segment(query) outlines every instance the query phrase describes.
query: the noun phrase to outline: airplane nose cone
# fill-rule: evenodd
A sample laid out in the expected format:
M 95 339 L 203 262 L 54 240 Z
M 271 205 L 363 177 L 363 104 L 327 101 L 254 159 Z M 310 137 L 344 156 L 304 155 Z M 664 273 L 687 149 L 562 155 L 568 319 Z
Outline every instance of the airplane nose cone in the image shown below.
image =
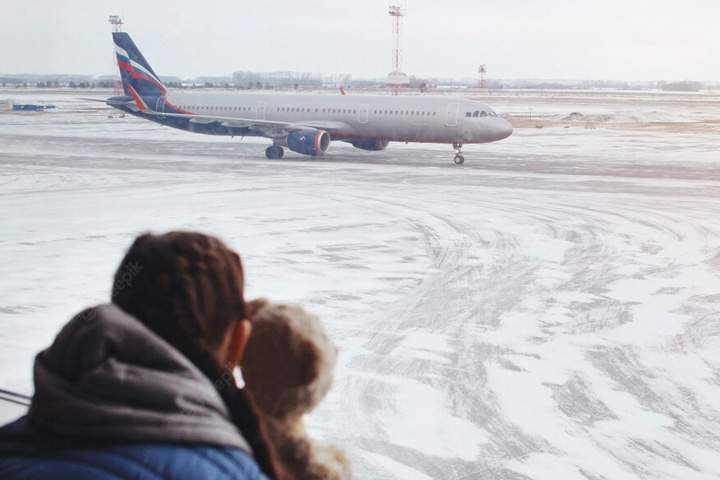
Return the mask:
M 506 138 L 510 136 L 513 132 L 513 128 L 511 124 L 504 119 L 497 119 L 499 120 L 498 124 L 496 128 L 497 140 L 501 140 Z

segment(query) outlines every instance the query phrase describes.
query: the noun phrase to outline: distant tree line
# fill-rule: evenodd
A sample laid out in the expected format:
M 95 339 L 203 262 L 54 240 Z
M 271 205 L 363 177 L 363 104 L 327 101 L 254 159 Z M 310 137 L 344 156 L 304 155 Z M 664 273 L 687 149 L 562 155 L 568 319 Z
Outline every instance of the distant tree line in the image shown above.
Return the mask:
M 66 86 L 70 88 L 90 89 L 93 88 L 113 88 L 116 82 L 109 81 L 87 82 L 78 82 L 70 81 L 66 84 L 62 84 L 58 81 L 42 81 L 34 84 L 35 88 L 57 88 Z M 5 86 L 4 82 L 2 86 Z M 28 84 L 23 84 L 26 86 Z
M 659 82 L 658 87 L 664 91 L 691 92 L 698 92 L 704 89 L 707 89 L 705 85 L 699 82 L 686 81 L 684 82 L 672 82 L 668 83 L 664 82 Z
M 236 88 L 251 89 L 272 88 L 319 88 L 323 86 L 323 76 L 307 72 L 303 73 L 299 73 L 286 71 L 263 73 L 244 71 L 236 71 L 232 77 L 232 81 Z
M 72 81 L 68 82 L 68 87 L 73 88 L 79 88 L 83 89 L 92 88 L 104 88 L 106 89 L 114 87 L 116 82 L 112 81 L 85 82 L 76 83 Z

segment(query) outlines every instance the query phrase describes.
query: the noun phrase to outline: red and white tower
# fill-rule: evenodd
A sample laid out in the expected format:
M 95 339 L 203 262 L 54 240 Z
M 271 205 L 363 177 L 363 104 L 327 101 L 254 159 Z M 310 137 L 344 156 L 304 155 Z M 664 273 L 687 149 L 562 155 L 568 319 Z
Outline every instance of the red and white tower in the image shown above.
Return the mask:
M 485 89 L 486 87 L 486 66 L 485 64 L 481 64 L 478 69 L 478 88 L 481 89 Z
M 402 19 L 405 15 L 403 7 L 390 5 L 389 10 L 389 14 L 392 18 L 393 28 L 392 70 L 387 79 L 387 85 L 392 88 L 393 94 L 398 95 L 400 88 L 409 86 L 409 78 L 406 74 L 402 73 Z

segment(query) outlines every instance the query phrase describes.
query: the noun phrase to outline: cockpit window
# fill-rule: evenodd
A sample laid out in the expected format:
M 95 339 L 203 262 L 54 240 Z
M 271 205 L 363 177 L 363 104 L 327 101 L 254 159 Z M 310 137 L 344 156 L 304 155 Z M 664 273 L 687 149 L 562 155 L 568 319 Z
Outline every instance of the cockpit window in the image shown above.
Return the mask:
M 478 118 L 489 117 L 495 117 L 499 116 L 495 112 L 491 110 L 485 111 L 477 110 L 479 111 L 470 112 L 466 112 L 465 116 L 468 117 Z

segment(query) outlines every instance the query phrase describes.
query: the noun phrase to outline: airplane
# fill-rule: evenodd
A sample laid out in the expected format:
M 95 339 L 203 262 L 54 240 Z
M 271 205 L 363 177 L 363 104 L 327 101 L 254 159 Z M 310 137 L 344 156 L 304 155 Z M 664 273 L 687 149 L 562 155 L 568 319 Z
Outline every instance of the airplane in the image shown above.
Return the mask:
M 128 34 L 124 32 L 113 32 L 113 38 L 124 94 L 108 98 L 105 103 L 126 113 L 164 125 L 196 133 L 232 136 L 256 136 L 269 138 L 274 143 L 265 150 L 268 159 L 283 158 L 285 147 L 294 152 L 312 156 L 320 156 L 326 153 L 332 141 L 345 141 L 360 149 L 371 151 L 384 150 L 390 141 L 453 144 L 455 165 L 465 163 L 461 148 L 465 144 L 493 142 L 507 138 L 513 131 L 512 126 L 487 105 L 477 101 L 450 97 L 431 96 L 348 95 L 260 92 L 247 93 L 207 92 L 201 93 L 169 92 Z

